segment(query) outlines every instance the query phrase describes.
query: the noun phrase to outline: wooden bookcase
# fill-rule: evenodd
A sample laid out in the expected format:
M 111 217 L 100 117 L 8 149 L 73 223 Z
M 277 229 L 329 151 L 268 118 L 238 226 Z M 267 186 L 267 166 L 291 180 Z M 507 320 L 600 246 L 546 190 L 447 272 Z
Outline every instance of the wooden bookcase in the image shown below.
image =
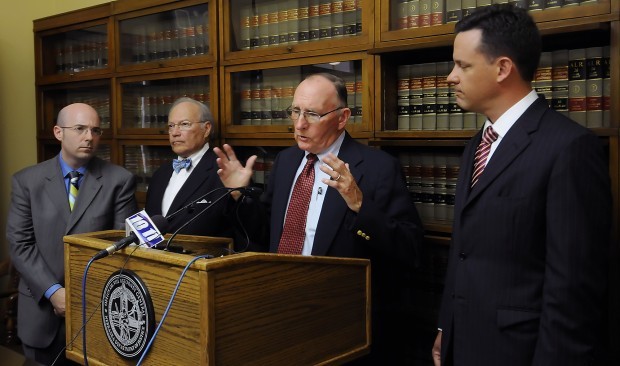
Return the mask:
M 211 144 L 231 143 L 242 155 L 259 154 L 256 182 L 263 183 L 268 179 L 269 163 L 280 148 L 293 144 L 290 125 L 281 113 L 295 84 L 308 72 L 331 71 L 345 77 L 354 113 L 346 129 L 357 139 L 401 158 L 413 198 L 423 218 L 427 235 L 422 269 L 412 277 L 410 292 L 412 297 L 411 312 L 420 326 L 413 330 L 417 346 L 412 347 L 412 360 L 429 360 L 450 240 L 452 191 L 462 147 L 478 131 L 480 122 L 475 115 L 460 116 L 451 108 L 448 91 L 435 89 L 435 103 L 415 105 L 411 88 L 407 105 L 402 94 L 403 74 L 407 73 L 410 86 L 414 78 L 433 76 L 438 89 L 452 56 L 454 18 L 467 12 L 473 0 L 461 0 L 461 12 L 451 9 L 455 1 L 441 0 L 119 0 L 34 21 L 38 157 L 40 161 L 54 156 L 60 150 L 51 130 L 60 107 L 77 100 L 93 105 L 101 115 L 104 132 L 100 155 L 133 171 L 139 177 L 138 200 L 143 204 L 150 173 L 171 156 L 165 124 L 170 103 L 178 96 L 187 95 L 206 102 L 214 113 L 216 132 Z M 543 51 L 548 52 L 599 47 L 609 53 L 609 76 L 605 84 L 610 104 L 605 123 L 592 129 L 607 147 L 613 194 L 612 289 L 620 288 L 620 203 L 620 2 L 613 0 L 583 1 L 578 5 L 531 11 L 544 37 Z M 610 312 L 610 331 L 613 349 L 620 349 L 620 316 Z M 609 304 L 613 310 L 620 306 L 620 291 L 612 291 Z M 414 115 L 428 104 L 435 114 Z M 620 354 L 616 351 L 614 360 L 620 363 Z M 417 74 L 430 67 L 431 73 Z

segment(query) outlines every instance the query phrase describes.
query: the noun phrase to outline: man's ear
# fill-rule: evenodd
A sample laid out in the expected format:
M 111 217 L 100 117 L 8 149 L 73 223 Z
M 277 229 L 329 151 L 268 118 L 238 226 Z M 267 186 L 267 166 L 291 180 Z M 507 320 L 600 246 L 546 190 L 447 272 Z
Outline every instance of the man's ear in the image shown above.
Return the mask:
M 57 140 L 62 142 L 63 135 L 62 134 L 62 128 L 61 128 L 57 125 L 56 124 L 53 128 L 54 135 Z
M 513 62 L 510 58 L 506 57 L 499 57 L 496 61 L 498 73 L 497 76 L 497 82 L 501 82 L 507 78 L 512 73 L 517 73 L 518 71 L 515 66 Z

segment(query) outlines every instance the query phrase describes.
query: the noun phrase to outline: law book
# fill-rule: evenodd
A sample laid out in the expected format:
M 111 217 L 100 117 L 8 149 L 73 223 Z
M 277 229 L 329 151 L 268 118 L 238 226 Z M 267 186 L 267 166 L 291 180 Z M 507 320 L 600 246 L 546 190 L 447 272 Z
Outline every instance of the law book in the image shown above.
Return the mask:
M 545 0 L 528 0 L 528 11 L 540 11 L 544 10 L 544 4 Z
M 586 59 L 585 48 L 581 48 L 577 49 L 569 49 L 569 94 L 568 98 L 569 112 L 569 117 L 581 125 L 586 126 Z
M 250 72 L 251 98 L 251 125 L 261 125 L 262 118 L 261 97 L 261 82 L 262 76 L 260 70 Z
M 354 123 L 354 119 L 355 101 L 356 97 L 355 92 L 355 75 L 349 75 L 344 76 L 345 85 L 347 92 L 347 105 L 351 111 L 348 122 L 350 123 Z
M 299 19 L 299 5 L 298 0 L 287 0 L 288 30 L 288 40 L 289 44 L 298 43 Z
M 271 85 L 271 116 L 273 125 L 279 125 L 286 124 L 284 119 L 286 116 L 284 112 L 284 109 L 281 104 L 282 94 L 282 90 L 283 86 L 281 78 L 279 78 L 277 74 L 269 75 L 268 79 Z
M 421 218 L 424 219 L 422 216 L 423 212 L 422 208 L 422 158 L 421 154 L 416 153 L 412 153 L 409 158 L 410 169 L 411 185 L 410 194 L 411 192 L 412 199 Z
M 447 190 L 446 186 L 447 182 L 447 154 L 435 153 L 433 156 L 433 195 L 434 215 L 434 219 L 440 221 L 445 221 L 448 219 L 447 204 Z
M 410 130 L 409 119 L 410 119 L 409 112 L 410 108 L 409 103 L 409 95 L 410 91 L 409 86 L 409 77 L 411 65 L 399 65 L 397 68 L 397 130 Z
M 331 0 L 319 0 L 319 35 L 321 39 L 326 39 L 332 37 L 332 31 L 331 16 L 332 12 L 331 5 Z
M 611 78 L 610 55 L 610 46 L 603 46 L 603 61 L 602 65 L 603 81 L 603 127 L 610 127 L 610 119 L 611 97 Z
M 564 5 L 564 0 L 545 0 L 544 3 L 544 9 L 560 8 L 561 7 Z
M 251 9 L 249 4 L 240 8 L 240 25 L 241 23 L 240 32 L 240 39 L 239 50 L 250 50 L 250 28 Z M 185 34 L 185 39 L 187 36 L 187 31 L 182 32 Z M 187 54 L 187 46 L 186 48 L 185 54 Z
M 420 25 L 420 0 L 409 0 L 407 8 L 407 28 L 418 28 Z
M 396 4 L 396 20 L 394 23 L 394 28 L 397 29 L 408 29 L 407 22 L 408 0 L 399 0 Z
M 410 162 L 411 153 L 407 152 L 402 152 L 398 153 L 398 158 L 408 191 L 411 192 L 412 188 L 412 180 Z
M 519 7 L 524 9 L 528 9 L 529 8 L 528 4 L 528 0 L 509 0 L 509 3 L 513 4 L 514 6 Z
M 427 27 L 431 26 L 431 0 L 419 0 L 419 27 Z
M 577 6 L 580 5 L 581 1 L 582 0 L 564 0 L 564 3 L 563 7 Z
M 356 0 L 343 0 L 343 12 L 344 32 L 345 36 L 354 36 L 356 33 Z
M 551 105 L 553 109 L 569 117 L 568 104 L 568 94 L 569 90 L 568 71 L 568 49 L 561 49 L 552 52 L 552 103 Z
M 363 116 L 362 104 L 363 88 L 363 84 L 361 72 L 361 68 L 356 70 L 355 77 L 356 77 L 355 86 L 355 111 L 354 124 L 361 124 Z
M 431 26 L 440 25 L 445 23 L 444 20 L 445 0 L 431 0 Z
M 590 128 L 598 128 L 603 127 L 603 65 L 603 47 L 588 47 L 586 50 L 586 126 Z
M 446 23 L 453 23 L 457 22 L 462 19 L 462 15 L 461 0 L 446 0 Z
M 310 40 L 309 35 L 309 0 L 299 0 L 298 22 L 299 26 L 298 31 L 298 42 L 306 42 Z
M 451 154 L 447 156 L 446 171 L 446 194 L 447 216 L 447 221 L 454 221 L 454 210 L 456 187 L 458 176 L 460 172 L 460 156 L 456 154 Z
M 309 40 L 314 41 L 320 39 L 319 24 L 319 0 L 309 0 L 308 14 L 309 32 Z
M 463 18 L 471 14 L 476 8 L 476 0 L 461 0 L 462 14 Z
M 343 0 L 332 0 L 331 5 L 331 11 L 332 37 L 337 38 L 344 36 L 344 27 Z
M 246 78 L 242 78 L 240 85 L 240 89 L 239 93 L 240 97 L 239 112 L 239 119 L 241 125 L 251 125 L 252 101 L 252 94 L 250 80 Z
M 428 219 L 433 220 L 435 216 L 434 203 L 433 197 L 434 193 L 434 159 L 432 154 L 422 154 L 421 159 L 421 208 L 422 206 L 421 217 Z
M 449 95 L 450 89 L 447 78 L 451 70 L 450 66 L 451 66 L 450 62 L 446 61 L 444 62 L 436 62 L 436 75 L 437 73 L 436 82 L 436 130 L 448 130 L 450 122 L 450 112 Z
M 263 2 L 259 2 L 256 6 L 258 14 L 258 20 L 259 42 L 259 47 L 269 47 L 269 12 L 268 5 L 264 0 Z
M 269 42 L 269 46 L 277 46 L 280 40 L 279 25 L 279 21 L 278 4 L 276 0 L 271 0 L 267 2 L 268 18 L 268 26 Z
M 437 84 L 436 63 L 423 63 L 422 66 L 423 109 L 423 113 L 422 130 L 436 130 L 437 128 L 436 121 L 437 114 L 436 93 Z
M 356 0 L 356 34 L 361 34 L 362 32 L 362 1 L 364 0 Z
M 423 84 L 423 64 L 412 64 L 410 70 L 410 113 L 409 111 L 410 119 L 410 130 L 422 130 L 423 120 L 423 103 L 424 99 Z
M 260 110 L 260 125 L 272 125 L 272 92 L 271 94 L 272 88 L 269 82 L 263 81 L 260 86 L 260 90 L 259 94 L 260 102 L 259 106 Z
M 543 96 L 547 102 L 551 107 L 553 98 L 552 91 L 553 82 L 552 79 L 552 52 L 542 52 L 540 58 L 539 65 L 536 71 L 534 81 L 536 91 L 539 96 Z
M 277 2 L 278 10 L 278 34 L 279 40 L 278 42 L 280 45 L 288 43 L 288 33 L 289 35 L 288 26 L 289 22 L 288 17 L 288 5 L 286 1 Z

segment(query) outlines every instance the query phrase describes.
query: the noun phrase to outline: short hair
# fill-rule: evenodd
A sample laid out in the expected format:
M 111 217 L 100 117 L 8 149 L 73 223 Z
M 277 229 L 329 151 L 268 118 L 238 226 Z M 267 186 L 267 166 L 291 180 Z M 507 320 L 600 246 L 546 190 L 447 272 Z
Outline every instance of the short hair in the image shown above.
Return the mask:
M 174 101 L 169 110 L 170 112 L 174 108 L 179 104 L 187 102 L 195 105 L 199 107 L 199 114 L 200 112 L 199 118 L 201 122 L 208 121 L 211 123 L 211 129 L 210 136 L 215 136 L 216 129 L 215 124 L 212 113 L 207 105 L 201 102 L 189 97 L 180 97 Z
M 322 77 L 326 79 L 332 83 L 335 88 L 337 92 L 338 100 L 342 107 L 348 107 L 347 102 L 347 91 L 345 81 L 341 78 L 337 76 L 330 73 L 314 73 L 306 76 L 304 80 L 316 77 Z
M 533 81 L 540 59 L 542 44 L 540 34 L 535 22 L 525 9 L 509 4 L 494 4 L 479 8 L 458 22 L 455 26 L 455 33 L 478 29 L 482 32 L 479 50 L 490 59 L 494 59 L 500 56 L 507 56 L 516 64 L 518 72 L 524 81 Z

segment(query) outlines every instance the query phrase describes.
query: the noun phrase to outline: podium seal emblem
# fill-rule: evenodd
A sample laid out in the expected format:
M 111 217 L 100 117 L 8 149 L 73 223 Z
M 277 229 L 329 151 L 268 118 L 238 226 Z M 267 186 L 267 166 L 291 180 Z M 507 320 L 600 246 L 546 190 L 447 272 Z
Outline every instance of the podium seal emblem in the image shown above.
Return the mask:
M 109 342 L 116 352 L 124 358 L 133 359 L 141 355 L 152 335 L 155 328 L 154 310 L 151 297 L 143 281 L 133 271 L 125 269 L 114 272 L 105 283 L 102 293 L 102 324 Z

